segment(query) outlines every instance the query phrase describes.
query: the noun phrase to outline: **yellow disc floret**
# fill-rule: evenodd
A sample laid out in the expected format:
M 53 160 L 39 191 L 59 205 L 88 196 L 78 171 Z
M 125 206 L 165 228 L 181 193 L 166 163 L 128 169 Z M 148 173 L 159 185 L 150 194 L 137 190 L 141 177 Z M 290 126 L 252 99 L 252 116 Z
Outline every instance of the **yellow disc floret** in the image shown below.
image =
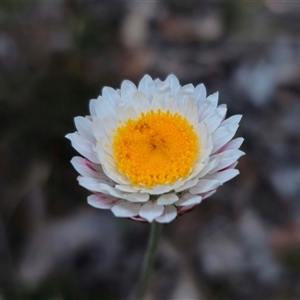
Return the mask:
M 177 113 L 163 112 L 159 110 L 155 112 L 152 110 L 145 114 L 143 112 L 140 117 L 136 120 L 129 119 L 124 125 L 117 128 L 116 133 L 113 139 L 114 156 L 116 165 L 120 173 L 128 177 L 133 185 L 142 185 L 151 188 L 157 185 L 171 184 L 182 178 L 186 178 L 190 173 L 192 168 L 199 153 L 199 141 L 192 125 L 183 117 Z

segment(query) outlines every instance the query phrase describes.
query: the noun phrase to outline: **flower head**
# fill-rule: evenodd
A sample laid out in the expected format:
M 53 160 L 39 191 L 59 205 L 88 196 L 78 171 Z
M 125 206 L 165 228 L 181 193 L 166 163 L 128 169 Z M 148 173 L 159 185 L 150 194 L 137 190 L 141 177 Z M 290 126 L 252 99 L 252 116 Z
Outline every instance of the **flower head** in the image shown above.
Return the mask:
M 111 210 L 116 217 L 127 217 L 142 221 L 167 223 L 198 205 L 204 199 L 213 194 L 220 185 L 236 176 L 239 172 L 235 167 L 239 158 L 244 154 L 239 148 L 243 141 L 242 137 L 232 140 L 242 115 L 236 115 L 226 119 L 226 105 L 218 105 L 218 93 L 206 97 L 206 90 L 203 83 L 195 87 L 191 84 L 181 86 L 175 75 L 169 75 L 165 81 L 157 79 L 153 81 L 150 76 L 144 75 L 137 88 L 131 81 L 124 80 L 119 91 L 105 86 L 100 97 L 90 101 L 90 116 L 75 118 L 76 132 L 65 136 L 70 139 L 73 146 L 83 157 L 74 157 L 71 162 L 80 175 L 78 179 L 80 185 L 94 193 L 88 197 L 88 203 L 94 207 Z

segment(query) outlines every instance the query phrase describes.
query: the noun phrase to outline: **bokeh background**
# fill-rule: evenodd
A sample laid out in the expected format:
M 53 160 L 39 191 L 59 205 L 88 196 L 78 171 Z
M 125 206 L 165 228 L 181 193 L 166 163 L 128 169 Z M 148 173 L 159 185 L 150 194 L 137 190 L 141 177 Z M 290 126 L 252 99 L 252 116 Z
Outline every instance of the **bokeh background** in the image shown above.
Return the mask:
M 228 105 L 229 114 L 244 114 L 237 136 L 246 138 L 242 148 L 247 154 L 239 162 L 240 175 L 220 188 L 215 195 L 205 201 L 192 212 L 184 215 L 165 227 L 148 299 L 300 299 L 300 26 L 300 1 L 227 1 L 223 0 L 209 1 L 90 1 L 76 0 L 6 1 L 0 0 L 0 296 L 1 300 L 127 299 L 136 284 L 149 231 L 149 225 L 125 219 L 117 219 L 108 211 L 101 211 L 87 206 L 86 199 L 89 193 L 77 184 L 77 174 L 70 164 L 71 157 L 77 155 L 64 135 L 75 130 L 73 117 L 88 114 L 88 102 L 99 95 L 103 86 L 119 87 L 124 78 L 137 83 L 145 73 L 163 79 L 173 72 L 183 83 L 204 83 L 210 93 L 220 91 L 220 102 Z

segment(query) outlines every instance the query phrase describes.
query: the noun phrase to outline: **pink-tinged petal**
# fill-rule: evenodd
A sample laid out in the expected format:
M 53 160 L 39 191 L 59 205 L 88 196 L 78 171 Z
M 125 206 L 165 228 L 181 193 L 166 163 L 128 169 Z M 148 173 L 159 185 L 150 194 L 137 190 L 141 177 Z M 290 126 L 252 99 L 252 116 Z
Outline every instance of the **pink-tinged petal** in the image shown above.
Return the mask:
M 169 205 L 164 207 L 164 210 L 162 215 L 156 218 L 155 217 L 155 221 L 159 222 L 160 223 L 169 223 L 174 220 L 177 216 L 177 209 L 173 206 L 175 205 Z
M 213 174 L 209 174 L 205 176 L 205 179 L 214 179 L 220 181 L 222 183 L 224 183 L 230 180 L 239 174 L 239 171 L 236 169 L 226 169 L 226 170 L 219 172 L 217 172 Z
M 96 142 L 95 138 L 93 135 L 91 126 L 92 122 L 88 119 L 84 117 L 79 116 L 74 118 L 75 125 L 80 135 L 84 137 L 88 140 L 94 143 Z
M 203 200 L 211 196 L 216 193 L 216 190 L 212 190 L 212 191 L 202 194 L 202 200 Z
M 205 193 L 212 190 L 217 188 L 217 187 L 221 185 L 221 183 L 217 180 L 200 179 L 196 186 L 195 186 L 188 191 L 192 194 L 200 194 Z
M 212 174 L 229 166 L 239 159 L 242 156 L 246 154 L 243 151 L 239 150 L 228 150 L 217 155 L 221 156 L 219 157 L 221 158 L 219 162 L 216 167 L 209 171 L 211 172 L 208 173 Z
M 199 204 L 202 200 L 202 197 L 198 195 L 194 195 L 189 193 L 187 193 L 183 195 L 178 202 L 175 203 L 176 206 L 188 206 L 195 205 Z
M 135 217 L 130 217 L 130 219 L 141 222 L 143 222 L 144 223 L 148 221 L 146 220 L 145 219 L 140 217 L 141 216 L 133 216 Z
M 139 215 L 143 218 L 147 220 L 149 222 L 151 222 L 156 218 L 162 215 L 164 210 L 164 206 L 163 205 L 159 205 L 155 202 L 149 201 L 142 206 L 139 212 Z
M 157 204 L 160 205 L 169 205 L 173 204 L 179 199 L 177 195 L 174 193 L 167 193 L 169 194 L 165 194 L 161 196 L 157 199 Z
M 139 203 L 127 202 L 128 201 L 119 200 L 111 209 L 111 210 L 116 217 L 132 217 L 137 216 L 140 210 L 141 206 Z
M 142 92 L 146 95 L 150 102 L 152 100 L 155 88 L 155 85 L 152 78 L 148 75 L 145 75 L 141 80 L 139 83 L 138 88 L 138 90 Z
M 136 86 L 130 81 L 126 80 L 124 80 L 121 85 L 121 95 L 122 101 L 125 101 L 126 103 L 130 102 L 134 94 L 137 90 Z
M 227 150 L 239 149 L 244 140 L 245 139 L 240 137 L 238 138 L 237 138 L 233 140 L 232 140 L 226 144 L 221 148 L 218 150 L 218 154 L 219 153 L 223 152 Z
M 107 178 L 103 172 L 98 172 L 94 169 L 92 165 L 88 160 L 81 157 L 73 157 L 71 161 L 71 163 L 77 172 L 81 175 L 87 177 L 91 177 L 93 178 L 105 180 Z
M 233 169 L 238 165 L 238 161 L 236 161 L 236 162 L 227 167 L 226 169 Z
M 178 215 L 181 215 L 187 212 L 189 212 L 195 209 L 198 205 L 197 203 L 196 205 L 192 205 L 188 206 L 178 207 Z
M 118 199 L 110 197 L 105 195 L 99 194 L 94 194 L 89 196 L 88 196 L 87 200 L 88 204 L 96 208 L 101 209 L 111 209 L 115 204 L 118 200 Z
M 70 140 L 73 147 L 76 150 L 82 155 L 87 158 L 91 161 L 99 164 L 100 162 L 96 152 L 94 151 L 95 146 L 93 143 L 87 140 L 83 137 L 76 133 L 71 133 L 73 134 L 67 134 L 66 137 L 67 138 Z

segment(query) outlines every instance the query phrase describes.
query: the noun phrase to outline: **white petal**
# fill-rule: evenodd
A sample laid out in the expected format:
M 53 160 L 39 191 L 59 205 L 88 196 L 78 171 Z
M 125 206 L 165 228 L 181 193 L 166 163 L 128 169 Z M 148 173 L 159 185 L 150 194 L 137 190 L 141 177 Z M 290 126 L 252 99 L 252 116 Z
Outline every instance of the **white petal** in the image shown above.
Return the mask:
M 224 120 L 221 125 L 223 126 L 232 125 L 238 125 L 242 117 L 242 115 L 234 115 L 229 118 Z
M 198 116 L 196 102 L 195 104 L 194 98 L 190 97 L 188 97 L 181 103 L 178 109 L 179 113 L 188 120 L 189 120 L 189 123 L 194 126 L 197 126 L 198 122 Z
M 186 98 L 194 98 L 194 86 L 191 84 L 186 84 L 188 85 L 182 86 L 179 90 L 179 91 L 176 95 L 176 100 L 177 98 L 178 103 L 182 103 Z
M 123 199 L 126 194 L 109 185 L 104 183 L 100 183 L 98 186 L 98 191 L 102 193 L 110 195 L 117 198 L 121 198 Z
M 91 142 L 87 140 L 83 137 L 76 133 L 71 133 L 73 134 L 67 134 L 66 137 L 67 138 L 72 141 L 71 142 L 72 146 L 82 155 L 87 158 L 91 161 L 95 163 L 100 163 L 99 159 L 94 149 L 95 149 L 95 145 Z
M 220 157 L 220 161 L 219 162 L 209 173 L 213 173 L 223 169 L 229 166 L 239 159 L 239 158 L 245 154 L 243 151 L 234 149 L 232 150 L 228 150 L 217 155 L 221 156 Z
M 126 122 L 130 119 L 137 119 L 139 116 L 138 112 L 135 109 L 132 104 L 134 92 L 132 96 L 126 103 L 124 102 L 120 103 L 117 107 L 115 113 L 115 117 L 117 121 L 117 127 L 125 125 Z
M 176 206 L 187 206 L 199 204 L 202 200 L 202 197 L 198 195 L 193 195 L 189 193 L 187 193 L 183 195 L 178 202 L 175 203 Z
M 143 92 L 151 102 L 154 93 L 155 85 L 152 79 L 149 75 L 145 75 L 141 80 L 138 86 L 138 90 Z
M 207 97 L 206 102 L 208 103 L 215 108 L 216 108 L 218 103 L 219 93 L 217 92 Z
M 99 194 L 94 194 L 89 196 L 88 196 L 87 200 L 88 204 L 96 208 L 103 209 L 111 209 L 111 208 L 118 200 L 114 198 Z
M 163 205 L 159 205 L 155 202 L 151 201 L 149 201 L 142 206 L 140 210 L 139 215 L 145 219 L 149 222 L 151 222 L 156 218 L 162 215 L 164 210 L 164 206 Z
M 125 101 L 127 104 L 132 98 L 134 93 L 135 93 L 137 89 L 135 85 L 130 81 L 126 80 L 124 80 L 121 85 L 121 93 L 122 101 Z
M 96 110 L 95 105 L 96 107 L 96 101 L 97 101 L 96 99 L 92 99 L 91 101 L 90 99 L 89 107 L 90 113 L 92 116 L 96 116 Z
M 121 191 L 125 192 L 134 193 L 140 190 L 139 188 L 135 187 L 134 187 L 131 185 L 125 185 L 119 184 L 121 185 L 116 185 L 115 188 Z
M 168 205 L 170 206 L 165 206 L 164 209 L 163 214 L 154 220 L 160 223 L 168 223 L 175 219 L 177 216 L 177 210 L 174 205 Z
M 161 83 L 163 82 L 161 80 L 157 78 L 157 79 L 154 80 L 155 87 L 156 87 Z
M 94 107 L 96 112 L 96 116 L 99 118 L 109 117 L 115 119 L 115 113 L 116 107 L 115 109 L 114 104 L 107 99 L 105 99 L 100 96 L 99 96 L 97 100 L 95 102 Z
M 166 97 L 171 94 L 171 92 L 169 84 L 167 81 L 163 81 L 165 82 L 161 82 L 157 87 L 152 100 L 151 105 L 151 110 L 156 111 L 165 107 L 165 101 Z
M 121 200 L 115 205 L 111 208 L 111 210 L 116 217 L 130 217 L 137 216 L 140 210 L 141 205 L 139 203 L 135 203 L 124 201 Z
M 137 113 L 138 117 L 140 117 L 140 115 L 142 112 L 147 113 L 150 109 L 150 102 L 146 95 L 142 92 L 140 91 L 136 91 L 138 92 L 135 92 L 132 99 L 129 103 L 129 105 L 132 105 Z
M 226 169 L 226 170 L 219 172 L 217 172 L 213 174 L 209 174 L 205 176 L 205 179 L 215 179 L 221 182 L 222 183 L 224 183 L 230 180 L 239 174 L 239 171 L 236 169 Z
M 102 124 L 101 124 L 103 129 L 102 130 L 104 129 L 105 132 L 110 141 L 112 141 L 113 137 L 115 134 L 117 126 L 116 124 L 116 120 L 113 119 L 109 117 L 104 117 L 102 120 Z
M 204 122 L 206 123 L 208 130 L 209 133 L 213 133 L 218 127 L 220 125 L 226 114 L 227 109 L 226 106 L 221 106 L 221 105 L 217 108 L 216 108 L 214 112 L 203 121 Z
M 92 127 L 93 135 L 95 136 L 96 140 L 100 142 L 103 145 L 107 144 L 111 144 L 110 135 L 108 135 L 104 129 L 104 124 L 103 126 L 104 120 L 107 118 L 96 118 L 92 123 Z M 97 145 L 98 147 L 98 144 Z
M 206 99 L 206 97 L 207 95 L 205 86 L 202 84 L 200 84 L 196 86 L 194 92 L 194 96 L 198 109 L 199 109 L 202 104 L 203 106 L 203 104 Z
M 123 198 L 129 201 L 134 202 L 147 202 L 149 200 L 150 196 L 149 194 L 144 193 L 140 193 L 134 192 L 136 193 L 130 193 L 124 194 Z
M 71 163 L 75 169 L 79 174 L 83 176 L 90 177 L 94 178 L 101 179 L 105 180 L 106 177 L 104 173 L 102 172 L 98 172 L 94 169 L 92 164 L 86 159 L 77 156 L 72 158 Z
M 186 181 L 183 185 L 178 188 L 175 189 L 175 192 L 180 192 L 184 190 L 188 189 L 196 185 L 197 184 L 199 179 L 197 178 L 193 178 L 190 180 Z
M 151 189 L 143 187 L 141 187 L 141 192 L 146 193 L 148 193 L 152 195 L 157 195 L 166 193 L 173 189 L 170 185 L 158 185 Z
M 163 111 L 169 111 L 173 114 L 178 113 L 180 113 L 179 108 L 179 107 L 175 98 L 169 93 L 167 93 L 164 97 L 163 95 L 164 100 L 162 100 L 163 102 Z
M 78 179 L 79 185 L 80 185 L 87 189 L 91 191 L 97 192 L 101 192 L 101 191 L 99 187 L 100 182 L 104 182 L 100 180 L 95 178 L 89 177 L 79 176 Z
M 216 167 L 219 162 L 220 162 L 221 158 L 219 155 L 214 155 L 209 158 L 209 161 L 197 175 L 197 178 L 201 178 L 212 170 L 212 169 Z
M 130 180 L 122 174 L 119 172 L 117 168 L 106 161 L 104 161 L 102 165 L 103 170 L 106 175 L 114 181 L 119 184 L 127 185 L 130 184 Z
M 210 116 L 214 114 L 217 104 L 218 97 L 218 93 L 213 93 L 215 94 L 210 95 L 199 108 L 198 113 L 199 121 L 203 121 L 204 120 Z
M 157 204 L 162 205 L 169 205 L 173 204 L 179 199 L 177 195 L 174 193 L 168 193 L 170 194 L 165 194 L 161 196 L 157 199 Z
M 193 187 L 188 191 L 192 194 L 198 194 L 207 192 L 217 188 L 217 187 L 221 185 L 221 183 L 217 180 L 200 179 L 196 186 Z
M 76 127 L 80 135 L 84 137 L 88 140 L 94 143 L 95 143 L 95 139 L 93 135 L 91 126 L 92 122 L 86 118 L 84 117 L 79 116 L 74 118 L 75 124 Z
M 212 136 L 213 142 L 213 153 L 215 153 L 222 147 L 232 139 L 238 128 L 238 125 L 236 124 L 230 124 L 223 126 L 223 125 L 218 128 L 213 134 Z
M 122 102 L 121 101 L 121 97 L 119 95 L 113 88 L 109 87 L 104 87 L 102 91 L 102 95 L 105 100 L 107 99 L 110 102 L 116 107 L 118 103 Z
M 178 79 L 175 75 L 171 74 L 166 78 L 166 80 L 169 84 L 171 91 L 172 95 L 175 96 L 178 92 L 180 88 L 181 87 Z

